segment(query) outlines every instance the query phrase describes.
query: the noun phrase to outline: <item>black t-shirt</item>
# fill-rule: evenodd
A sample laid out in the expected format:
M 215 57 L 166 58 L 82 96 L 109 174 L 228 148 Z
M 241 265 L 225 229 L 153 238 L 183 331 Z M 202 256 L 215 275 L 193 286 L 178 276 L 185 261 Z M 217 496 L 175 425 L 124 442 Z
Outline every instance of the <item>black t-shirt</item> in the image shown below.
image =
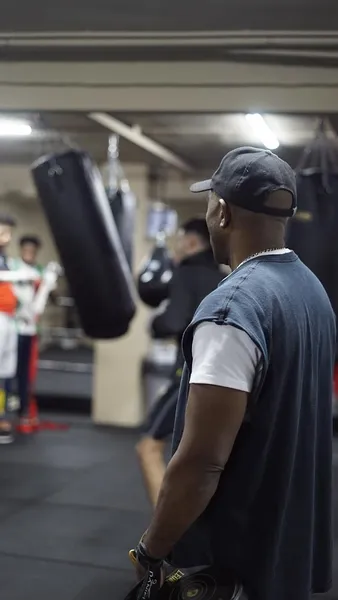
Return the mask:
M 170 292 L 169 301 L 164 312 L 154 318 L 152 325 L 152 332 L 155 338 L 163 338 L 176 337 L 178 345 L 177 356 L 174 372 L 183 368 L 184 361 L 181 349 L 181 339 L 184 331 L 191 321 L 196 309 L 205 296 L 215 289 L 224 276 L 219 267 L 215 262 L 212 251 L 207 250 L 196 254 L 182 261 L 174 272 L 170 288 Z
M 201 304 L 183 338 L 183 350 L 186 361 L 179 395 L 173 443 L 173 453 L 177 449 L 183 430 L 192 359 L 191 350 L 194 326 L 203 321 L 215 321 L 221 326 L 232 325 L 245 331 L 260 350 L 263 358 L 248 404 L 247 414 L 215 494 L 206 510 L 174 548 L 172 559 L 179 567 L 211 564 L 234 571 L 247 588 L 249 600 L 309 600 L 311 593 L 324 593 L 330 588 L 332 536 L 331 509 L 332 429 L 332 393 L 335 350 L 335 318 L 326 293 L 317 279 L 294 254 L 290 253 L 260 257 L 247 262 L 229 276 Z

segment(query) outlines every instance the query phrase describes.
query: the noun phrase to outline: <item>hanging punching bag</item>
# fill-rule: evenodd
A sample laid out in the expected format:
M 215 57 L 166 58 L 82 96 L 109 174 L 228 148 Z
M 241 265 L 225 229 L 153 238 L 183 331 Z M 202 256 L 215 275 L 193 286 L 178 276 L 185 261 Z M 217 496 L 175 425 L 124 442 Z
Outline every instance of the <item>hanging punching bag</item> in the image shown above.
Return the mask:
M 165 243 L 165 236 L 162 234 L 158 234 L 155 246 L 145 263 L 138 278 L 138 290 L 141 300 L 150 307 L 157 308 L 163 301 L 167 299 L 169 295 L 170 283 L 172 278 L 174 265 Z
M 107 193 L 109 202 L 120 238 L 121 244 L 130 268 L 132 269 L 133 253 L 134 233 L 136 206 L 136 199 L 130 188 L 129 183 L 125 177 L 119 159 L 118 136 L 114 135 L 109 137 L 108 156 L 108 188 Z
M 320 182 L 320 175 L 306 176 L 299 174 L 297 176 L 297 202 L 298 206 L 297 211 L 294 217 L 288 221 L 286 236 L 286 243 L 317 276 L 319 276 L 323 259 L 323 255 L 326 251 L 325 231 L 328 227 L 322 226 L 330 215 L 326 215 L 328 206 L 318 201 L 317 191 L 317 187 Z
M 135 313 L 135 290 L 130 270 L 124 254 L 99 171 L 87 154 L 74 150 L 68 150 L 57 155 L 40 159 L 32 167 L 32 175 L 57 248 L 59 252 L 71 292 L 77 307 L 81 323 L 85 333 L 90 337 L 98 339 L 111 339 L 121 336 L 128 330 L 129 324 Z
M 298 174 L 297 179 L 298 209 L 294 218 L 290 220 L 287 230 L 286 241 L 287 246 L 293 250 L 310 270 L 317 276 L 326 290 L 336 316 L 338 318 L 338 246 L 337 242 L 338 234 L 338 175 L 329 176 L 330 187 L 325 190 L 321 176 L 317 173 L 310 175 Z M 337 336 L 337 359 L 338 357 L 338 334 Z
M 317 276 L 323 285 L 328 295 L 336 315 L 338 318 L 338 246 L 337 242 L 338 232 L 338 146 L 336 140 L 328 136 L 326 123 L 321 120 L 314 138 L 305 149 L 297 169 L 297 199 L 298 209 L 296 215 L 288 223 L 286 239 L 287 246 L 294 250 L 307 267 Z
M 337 268 L 333 268 L 333 264 L 337 264 L 336 254 L 338 229 L 338 147 L 337 142 L 328 136 L 326 122 L 322 120 L 319 123 L 314 137 L 304 150 L 297 168 L 297 198 L 298 209 L 295 217 L 288 222 L 286 242 L 296 252 L 301 259 L 316 275 L 322 282 L 327 291 L 331 286 L 332 280 L 336 279 Z

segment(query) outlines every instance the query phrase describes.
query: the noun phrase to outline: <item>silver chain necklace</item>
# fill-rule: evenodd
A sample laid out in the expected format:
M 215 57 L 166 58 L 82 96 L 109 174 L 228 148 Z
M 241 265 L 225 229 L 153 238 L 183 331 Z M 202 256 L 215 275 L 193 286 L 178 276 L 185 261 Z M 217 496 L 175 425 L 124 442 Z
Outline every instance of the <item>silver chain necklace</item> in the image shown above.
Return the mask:
M 284 250 L 282 251 L 288 251 L 288 248 L 284 247 L 273 247 L 275 248 L 270 248 L 253 254 L 249 256 L 245 259 L 238 265 L 234 271 L 238 269 L 241 266 L 250 260 L 259 256 L 272 252 Z

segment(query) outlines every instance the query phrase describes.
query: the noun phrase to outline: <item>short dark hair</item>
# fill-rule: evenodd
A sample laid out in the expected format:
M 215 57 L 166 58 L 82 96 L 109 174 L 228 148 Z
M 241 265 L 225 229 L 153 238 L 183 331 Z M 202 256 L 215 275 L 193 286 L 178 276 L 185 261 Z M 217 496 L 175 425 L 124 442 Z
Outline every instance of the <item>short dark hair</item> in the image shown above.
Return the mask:
M 199 236 L 206 245 L 210 245 L 210 237 L 208 229 L 205 218 L 200 217 L 196 217 L 185 222 L 179 228 L 186 233 L 193 233 Z
M 0 225 L 5 225 L 10 227 L 14 227 L 16 226 L 16 222 L 14 218 L 8 214 L 4 213 L 0 213 Z
M 41 241 L 39 237 L 34 235 L 25 235 L 20 238 L 19 243 L 20 247 L 21 247 L 27 244 L 31 244 L 35 246 L 37 247 L 35 248 L 40 248 L 42 244 L 41 245 Z

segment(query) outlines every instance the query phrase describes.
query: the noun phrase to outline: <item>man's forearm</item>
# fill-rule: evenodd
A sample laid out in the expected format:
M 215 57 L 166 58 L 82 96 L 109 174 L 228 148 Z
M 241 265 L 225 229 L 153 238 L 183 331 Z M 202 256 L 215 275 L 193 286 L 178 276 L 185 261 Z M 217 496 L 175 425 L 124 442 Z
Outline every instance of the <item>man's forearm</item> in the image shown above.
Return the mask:
M 153 519 L 144 539 L 148 551 L 152 556 L 160 558 L 166 557 L 185 532 L 203 512 L 207 507 L 217 488 L 222 469 L 215 467 L 207 466 L 203 467 L 195 461 L 190 461 L 174 456 L 168 466 Z

